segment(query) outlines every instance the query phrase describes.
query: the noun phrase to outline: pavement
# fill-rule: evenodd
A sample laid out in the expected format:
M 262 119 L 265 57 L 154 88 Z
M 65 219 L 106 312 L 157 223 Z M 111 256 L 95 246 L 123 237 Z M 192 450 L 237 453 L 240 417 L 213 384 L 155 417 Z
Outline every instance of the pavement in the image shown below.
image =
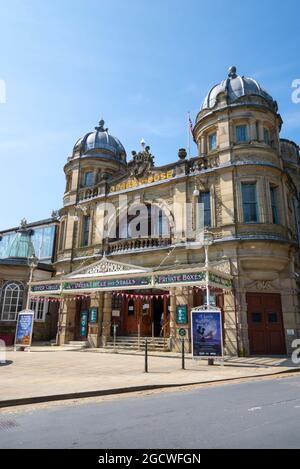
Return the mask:
M 216 382 L 226 380 L 251 379 L 283 372 L 300 371 L 300 367 L 293 365 L 289 359 L 282 357 L 272 358 L 268 357 L 226 358 L 224 365 L 207 366 L 207 360 L 193 360 L 189 354 L 186 358 L 186 370 L 181 369 L 181 354 L 154 352 L 149 355 L 149 373 L 144 373 L 144 357 L 142 353 L 135 352 L 117 353 L 107 353 L 100 349 L 88 349 L 80 350 L 66 349 L 62 347 L 32 347 L 30 352 L 24 352 L 8 350 L 6 356 L 6 365 L 0 366 L 1 385 L 0 392 L 0 407 L 81 397 L 130 392 L 159 387 L 177 386 Z
M 300 448 L 300 397 L 299 393 L 300 375 L 296 374 L 292 378 L 285 375 L 271 379 L 239 383 L 229 383 L 211 387 L 177 388 L 176 392 L 165 391 L 142 393 L 111 397 L 63 402 L 5 409 L 0 410 L 0 448 L 94 448 L 98 450 L 96 455 L 97 461 L 100 454 L 115 455 L 110 449 L 124 449 L 117 454 L 132 455 L 133 460 L 130 466 L 134 466 L 135 458 L 142 455 L 130 453 L 130 449 L 154 449 L 151 454 L 162 454 L 155 449 L 165 449 L 240 448 Z M 207 457 L 207 463 L 212 462 L 212 455 L 201 454 L 201 461 Z

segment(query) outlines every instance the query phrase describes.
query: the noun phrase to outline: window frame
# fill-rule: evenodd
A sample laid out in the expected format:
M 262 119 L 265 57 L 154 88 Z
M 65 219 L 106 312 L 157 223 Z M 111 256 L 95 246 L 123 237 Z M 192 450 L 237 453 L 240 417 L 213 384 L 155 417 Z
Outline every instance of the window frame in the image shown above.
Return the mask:
M 45 322 L 46 320 L 46 316 L 49 310 L 49 301 L 48 299 L 44 301 L 38 300 L 31 300 L 30 307 L 31 310 L 34 311 L 34 321 L 41 322 Z M 40 313 L 42 313 L 42 317 L 39 317 Z M 42 306 L 42 311 L 40 310 L 40 306 Z
M 94 186 L 95 182 L 95 174 L 93 170 L 86 170 L 83 175 L 83 187 L 85 188 L 89 188 Z M 90 174 L 92 179 L 91 184 L 87 184 L 87 178 Z
M 241 184 L 242 206 L 242 215 L 243 223 L 248 224 L 255 224 L 260 222 L 260 217 L 258 203 L 258 194 L 257 181 L 242 181 Z M 255 188 L 255 201 L 245 201 L 244 196 L 244 188 L 247 186 L 251 186 Z M 255 207 L 256 219 L 254 220 L 246 220 L 246 215 L 245 206 L 252 206 L 254 205 Z
M 277 225 L 280 224 L 279 204 L 278 195 L 279 197 L 279 186 L 276 185 L 271 183 L 269 187 L 270 189 L 270 199 L 271 207 L 272 223 Z M 274 201 L 274 197 L 275 195 L 275 199 Z
M 9 281 L 4 284 L 1 290 L 1 313 L 0 320 L 4 322 L 16 322 L 18 317 L 18 313 L 23 309 L 24 295 L 24 287 L 22 283 L 15 281 Z M 4 311 L 6 304 L 7 292 L 8 288 L 12 286 L 13 284 L 16 288 L 13 289 L 12 292 L 16 290 L 18 291 L 15 303 L 15 310 L 11 311 L 13 296 L 10 298 L 9 305 L 9 311 Z M 14 319 L 10 319 L 9 315 L 14 315 Z M 6 320 L 4 317 L 4 314 L 9 316 Z
M 270 145 L 271 143 L 271 133 L 269 128 L 265 126 L 263 126 L 263 141 L 266 145 Z M 266 135 L 268 135 L 268 137 L 266 140 Z
M 81 247 L 87 247 L 90 245 L 90 241 L 91 223 L 91 216 L 89 215 L 84 215 L 82 218 L 81 237 Z M 88 220 L 88 229 L 86 229 L 86 223 Z
M 208 191 L 200 191 L 199 194 L 198 201 L 199 203 L 204 205 L 203 210 L 203 217 L 204 227 L 211 227 L 212 225 L 212 210 L 211 197 L 210 190 L 206 190 Z M 204 203 L 201 199 L 203 195 L 207 196 L 207 199 L 209 204 L 209 208 L 205 208 L 205 201 Z M 207 213 L 209 213 L 209 223 L 205 223 L 207 222 L 205 221 Z
M 236 124 L 235 127 L 235 140 L 237 144 L 247 143 L 249 141 L 248 136 L 249 132 L 248 129 L 248 125 L 246 124 Z M 243 128 L 245 129 L 245 139 L 239 139 L 238 136 L 238 129 L 240 129 Z
M 214 151 L 216 150 L 218 146 L 217 137 L 217 132 L 215 131 L 208 134 L 208 148 L 210 152 Z M 212 138 L 214 138 L 214 146 L 212 146 Z

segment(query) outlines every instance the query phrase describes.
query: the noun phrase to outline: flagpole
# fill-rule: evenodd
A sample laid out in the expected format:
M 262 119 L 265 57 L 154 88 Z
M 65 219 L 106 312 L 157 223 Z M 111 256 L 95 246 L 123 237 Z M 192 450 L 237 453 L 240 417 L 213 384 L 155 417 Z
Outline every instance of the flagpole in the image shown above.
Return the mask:
M 187 115 L 187 124 L 188 140 L 188 157 L 189 159 L 191 155 L 190 148 L 190 112 L 188 112 Z

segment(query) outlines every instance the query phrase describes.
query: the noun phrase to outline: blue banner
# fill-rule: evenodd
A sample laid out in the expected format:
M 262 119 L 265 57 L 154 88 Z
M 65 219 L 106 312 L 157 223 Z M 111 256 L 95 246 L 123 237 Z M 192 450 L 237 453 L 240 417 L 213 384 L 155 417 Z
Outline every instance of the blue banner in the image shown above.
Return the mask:
M 23 311 L 19 312 L 18 317 L 16 332 L 16 334 L 15 345 L 24 346 L 30 346 L 31 344 L 31 340 L 33 328 L 34 317 L 34 313 L 33 311 L 25 310 L 27 311 Z
M 194 357 L 219 357 L 223 356 L 222 324 L 221 313 L 220 311 L 208 311 L 194 310 L 192 313 L 192 349 Z

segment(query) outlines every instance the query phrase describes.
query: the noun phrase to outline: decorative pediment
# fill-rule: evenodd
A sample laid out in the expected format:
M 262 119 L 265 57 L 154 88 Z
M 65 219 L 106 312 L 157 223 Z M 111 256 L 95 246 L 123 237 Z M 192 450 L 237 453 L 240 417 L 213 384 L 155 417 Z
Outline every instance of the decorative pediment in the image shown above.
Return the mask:
M 65 277 L 70 278 L 80 278 L 105 275 L 112 275 L 116 273 L 120 274 L 137 273 L 143 273 L 148 272 L 152 269 L 148 269 L 133 265 L 123 263 L 111 260 L 104 256 L 101 260 L 99 260 L 94 263 L 77 270 L 70 273 Z

